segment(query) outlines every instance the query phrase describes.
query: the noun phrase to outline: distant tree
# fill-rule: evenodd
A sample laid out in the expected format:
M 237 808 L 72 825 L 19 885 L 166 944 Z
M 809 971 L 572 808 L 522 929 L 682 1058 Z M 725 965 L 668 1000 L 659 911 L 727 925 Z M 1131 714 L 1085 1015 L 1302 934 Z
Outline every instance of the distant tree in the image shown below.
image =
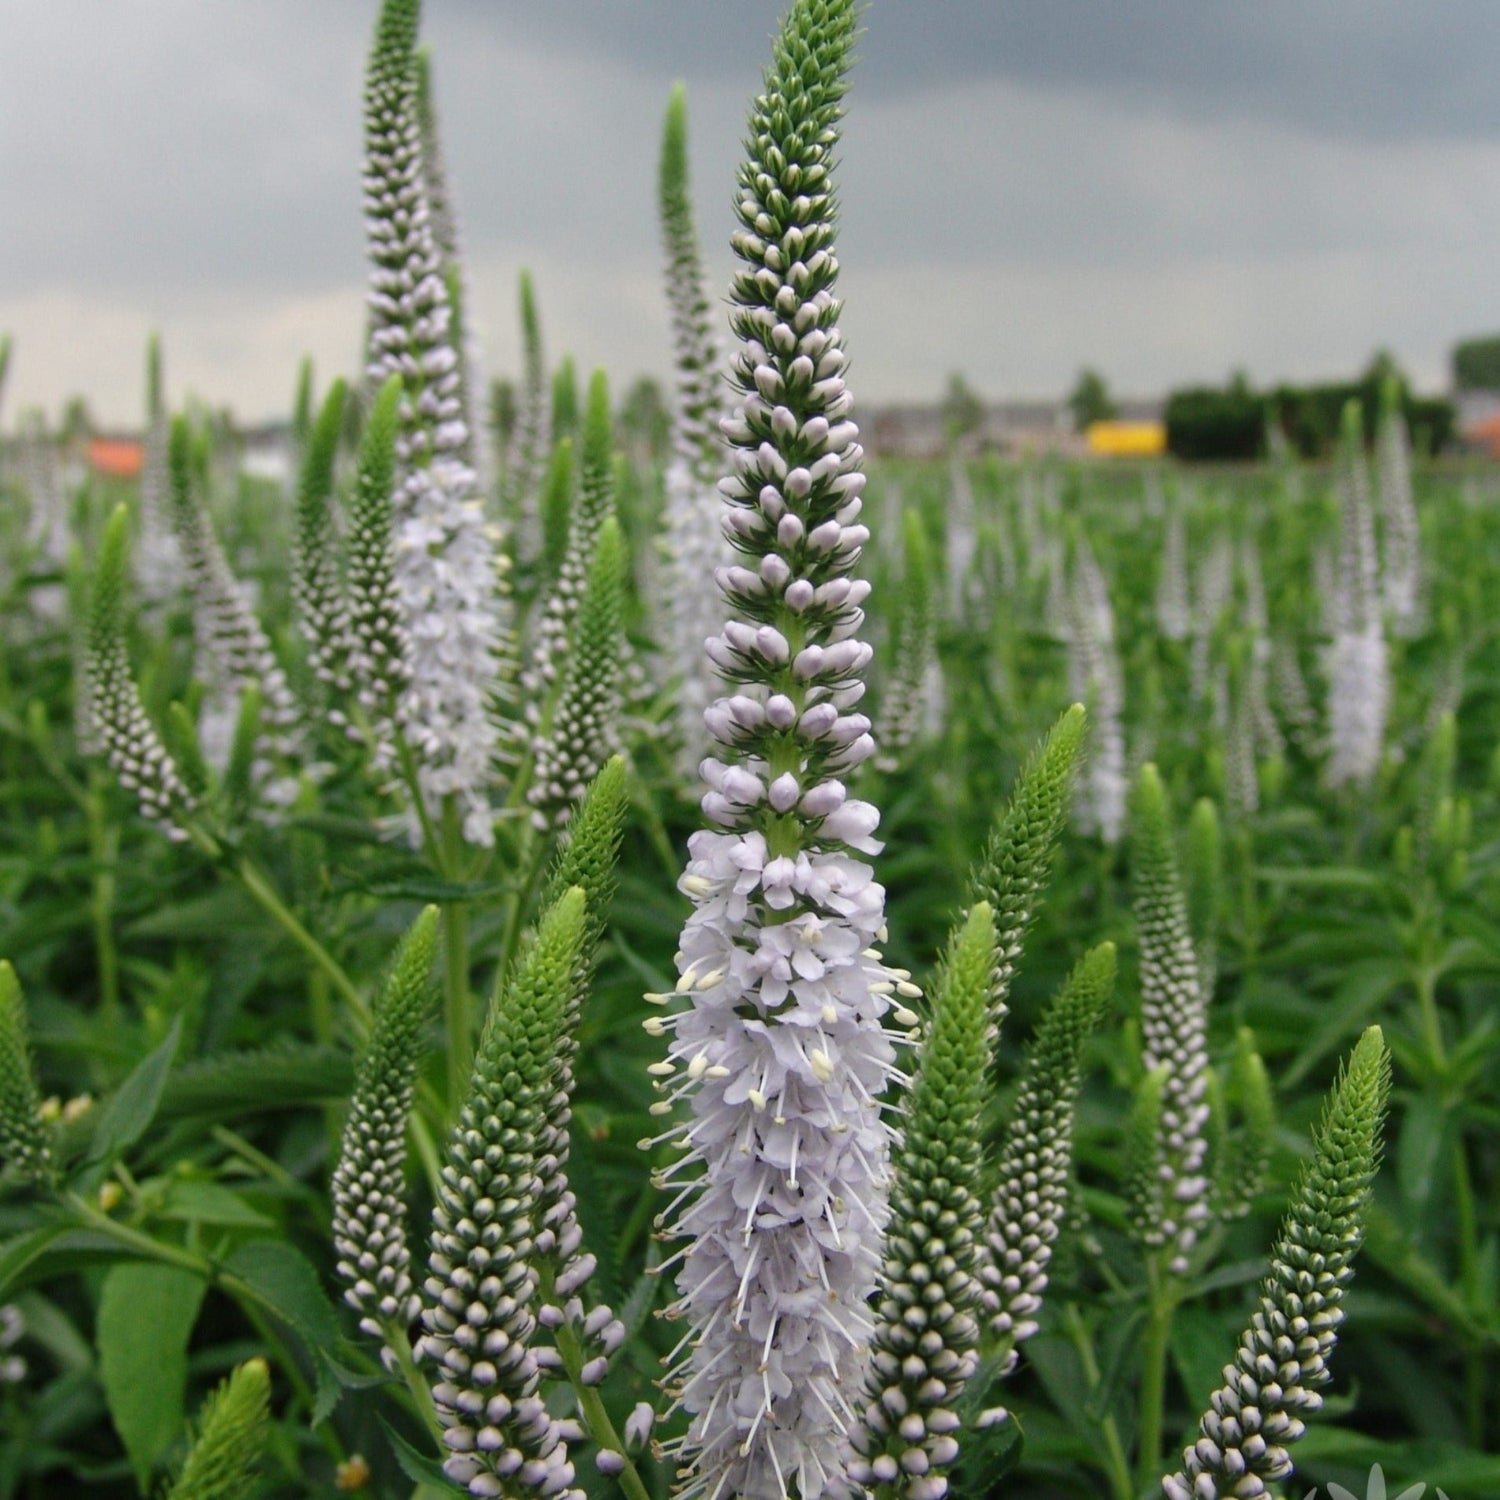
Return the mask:
M 1454 347 L 1451 358 L 1454 388 L 1461 391 L 1478 390 L 1500 390 L 1500 334 L 1462 341 Z
M 68 398 L 63 409 L 60 427 L 61 435 L 66 443 L 90 438 L 96 430 L 94 419 L 86 398 L 81 395 L 75 395 Z
M 974 437 L 983 425 L 984 409 L 982 400 L 969 384 L 962 373 L 954 372 L 949 377 L 942 403 L 945 434 L 949 446 L 961 446 Z
M 1066 403 L 1073 415 L 1075 430 L 1082 432 L 1094 422 L 1107 420 L 1116 415 L 1117 408 L 1111 398 L 1105 378 L 1093 368 L 1083 368 Z

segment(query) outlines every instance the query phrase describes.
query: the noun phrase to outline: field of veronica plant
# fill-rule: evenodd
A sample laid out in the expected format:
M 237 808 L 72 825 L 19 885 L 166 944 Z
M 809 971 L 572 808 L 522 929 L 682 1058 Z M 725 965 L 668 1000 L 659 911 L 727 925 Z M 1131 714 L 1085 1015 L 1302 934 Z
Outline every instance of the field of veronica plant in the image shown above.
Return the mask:
M 416 0 L 383 0 L 369 65 L 364 126 L 369 297 L 366 367 L 298 399 L 294 491 L 240 473 L 232 438 L 203 415 L 163 410 L 159 351 L 148 359 L 146 468 L 139 484 L 77 478 L 44 433 L 4 444 L 0 593 L 0 1496 L 271 1496 L 987 1497 L 1295 1496 L 1369 1473 L 1469 1500 L 1500 1495 L 1500 857 L 1500 475 L 1413 464 L 1394 388 L 1377 411 L 1349 410 L 1336 463 L 1197 474 L 1148 467 L 865 462 L 839 325 L 836 168 L 856 12 L 851 0 L 794 0 L 749 110 L 729 289 L 705 286 L 686 171 L 686 98 L 667 101 L 659 197 L 677 370 L 667 456 L 625 442 L 607 375 L 578 384 L 544 342 L 544 306 L 522 278 L 526 366 L 500 433 L 473 378 L 460 250 Z

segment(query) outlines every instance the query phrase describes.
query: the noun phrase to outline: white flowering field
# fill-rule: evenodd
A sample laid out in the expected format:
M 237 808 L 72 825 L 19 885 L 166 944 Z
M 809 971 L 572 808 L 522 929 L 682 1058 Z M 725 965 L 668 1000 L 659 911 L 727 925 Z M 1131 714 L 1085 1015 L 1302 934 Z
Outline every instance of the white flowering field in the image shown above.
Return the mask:
M 1500 472 L 1477 461 L 1412 459 L 1399 386 L 1349 410 L 1331 460 L 1227 467 L 867 457 L 840 322 L 836 168 L 856 7 L 848 0 L 794 0 L 749 110 L 729 288 L 706 285 L 687 173 L 687 98 L 667 101 L 659 202 L 676 380 L 658 433 L 602 370 L 582 382 L 546 339 L 546 307 L 521 278 L 525 366 L 496 399 L 477 389 L 462 256 L 417 0 L 383 0 L 369 63 L 364 126 L 369 300 L 364 368 L 298 394 L 289 485 L 256 474 L 225 424 L 162 407 L 161 349 L 149 350 L 140 477 L 108 478 L 43 429 L 6 436 L 0 466 L 0 1497 L 629 1496 L 631 1500 L 1253 1497 L 1360 1489 L 1377 1463 L 1394 1492 L 1494 1500 L 1500 1477 Z

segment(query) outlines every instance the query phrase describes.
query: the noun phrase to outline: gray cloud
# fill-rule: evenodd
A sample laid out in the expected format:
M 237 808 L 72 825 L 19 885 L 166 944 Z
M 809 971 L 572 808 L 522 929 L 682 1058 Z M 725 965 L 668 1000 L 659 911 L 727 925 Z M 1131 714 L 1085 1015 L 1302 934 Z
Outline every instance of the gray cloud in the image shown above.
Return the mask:
M 880 0 L 869 12 L 844 146 L 842 260 L 860 392 L 875 397 L 933 394 L 954 367 L 991 392 L 1057 390 L 1087 360 L 1127 388 L 1150 389 L 1246 363 L 1261 377 L 1339 372 L 1387 343 L 1433 382 L 1452 338 L 1494 322 L 1491 262 L 1500 223 L 1500 113 L 1488 83 L 1500 58 L 1500 7 L 1478 0 L 1421 8 L 1395 3 L 1217 6 L 1173 0 L 1127 7 L 1062 0 Z M 149 325 L 164 329 L 174 392 L 191 385 L 252 415 L 283 409 L 297 356 L 310 350 L 327 373 L 350 366 L 361 325 L 360 86 L 374 0 L 47 0 L 0 0 L 0 202 L 0 323 L 18 332 L 15 399 L 51 403 L 80 388 L 117 421 L 138 410 L 140 346 Z M 607 365 L 618 381 L 668 363 L 653 202 L 657 127 L 670 81 L 689 81 L 695 183 L 714 284 L 727 281 L 728 201 L 746 101 L 758 80 L 780 4 L 666 0 L 429 0 L 425 25 L 491 369 L 514 363 L 513 286 L 520 265 L 536 271 L 551 348 Z

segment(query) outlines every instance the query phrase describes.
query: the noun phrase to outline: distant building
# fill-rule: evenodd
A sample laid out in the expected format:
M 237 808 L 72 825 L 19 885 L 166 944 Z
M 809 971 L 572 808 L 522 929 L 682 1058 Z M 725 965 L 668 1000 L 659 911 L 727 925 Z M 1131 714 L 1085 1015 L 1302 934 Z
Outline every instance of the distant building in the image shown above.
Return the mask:
M 1087 448 L 1091 455 L 1102 457 L 1158 457 L 1165 454 L 1167 446 L 1167 435 L 1165 423 L 1161 421 L 1126 421 L 1113 419 L 1093 423 L 1088 426 L 1084 435 Z
M 1092 451 L 1085 437 L 1074 429 L 1072 413 L 1063 399 L 986 402 L 978 428 L 964 440 L 967 447 L 1012 458 L 1049 455 L 1086 458 Z M 857 414 L 863 441 L 873 454 L 920 458 L 939 457 L 948 451 L 948 435 L 943 406 L 936 402 L 929 404 L 909 403 L 860 408 Z M 1117 424 L 1124 427 L 1160 425 L 1165 405 L 1159 400 L 1125 400 L 1117 403 Z
M 140 440 L 130 437 L 97 436 L 89 439 L 85 454 L 85 460 L 89 470 L 94 474 L 102 477 L 127 480 L 139 478 L 144 464 L 144 446 Z

